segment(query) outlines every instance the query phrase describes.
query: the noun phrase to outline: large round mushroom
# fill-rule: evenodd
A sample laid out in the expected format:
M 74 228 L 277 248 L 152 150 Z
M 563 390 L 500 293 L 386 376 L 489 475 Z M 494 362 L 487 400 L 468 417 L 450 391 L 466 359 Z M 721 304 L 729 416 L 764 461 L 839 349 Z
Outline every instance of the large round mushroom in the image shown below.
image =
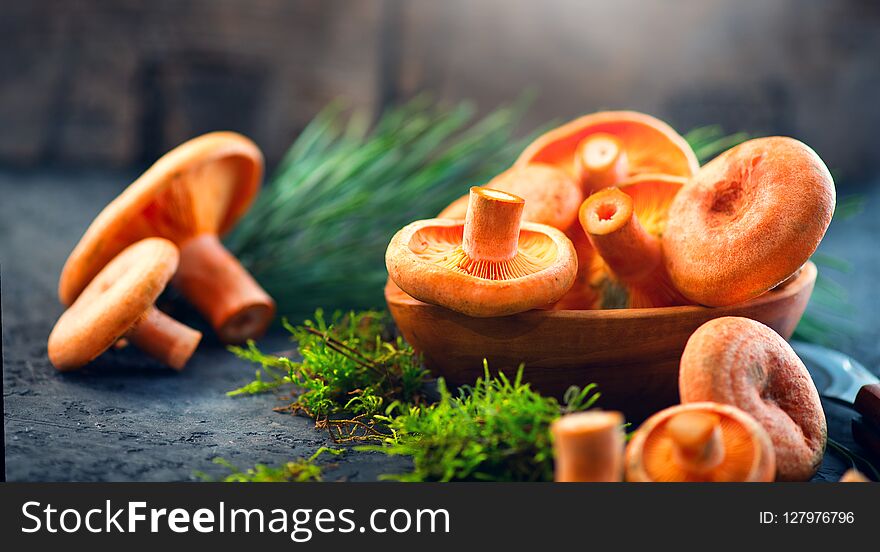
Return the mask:
M 679 194 L 671 205 L 663 241 L 666 265 L 673 282 L 684 295 L 693 301 L 708 306 L 723 306 L 749 300 L 785 281 L 801 267 L 815 251 L 830 223 L 835 205 L 835 190 L 831 174 L 817 154 L 803 143 L 788 137 L 769 137 L 750 140 L 732 148 L 705 165 Z
M 180 247 L 180 265 L 173 283 L 208 320 L 223 342 L 236 343 L 260 336 L 271 322 L 275 311 L 274 301 L 220 242 L 219 237 L 230 230 L 250 206 L 258 190 L 263 171 L 263 157 L 257 146 L 244 136 L 231 132 L 214 132 L 190 140 L 163 156 L 99 214 L 86 231 L 66 262 L 59 283 L 59 296 L 64 305 L 71 305 L 82 291 L 106 264 L 130 244 L 147 237 L 164 237 Z
M 525 149 L 516 161 L 517 166 L 539 163 L 551 164 L 566 171 L 580 183 L 585 195 L 606 187 L 614 186 L 636 175 L 652 173 L 689 177 L 700 167 L 697 158 L 687 141 L 667 124 L 647 114 L 631 111 L 604 111 L 583 116 L 541 135 Z
M 403 228 L 392 238 L 386 253 L 386 264 L 390 277 L 400 289 L 417 299 L 475 317 L 503 316 L 549 305 L 558 300 L 571 286 L 577 270 L 577 261 L 571 241 L 560 231 L 549 226 L 521 221 L 524 204 L 523 199 L 503 191 L 474 187 L 470 191 L 469 206 L 465 220 L 433 219 L 414 222 Z
M 53 365 L 60 370 L 67 371 L 81 367 L 96 358 L 123 337 L 161 362 L 178 370 L 182 369 L 195 350 L 201 339 L 201 333 L 178 322 L 157 309 L 154 303 L 176 271 L 179 259 L 178 249 L 173 243 L 161 238 L 147 238 L 129 246 L 107 264 L 91 281 L 59 319 L 48 339 L 48 356 Z

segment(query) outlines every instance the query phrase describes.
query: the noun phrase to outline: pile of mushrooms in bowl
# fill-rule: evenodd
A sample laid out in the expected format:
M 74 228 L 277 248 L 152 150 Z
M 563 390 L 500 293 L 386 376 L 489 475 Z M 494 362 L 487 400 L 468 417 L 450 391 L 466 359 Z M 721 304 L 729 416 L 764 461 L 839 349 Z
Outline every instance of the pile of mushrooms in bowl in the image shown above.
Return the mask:
M 749 140 L 725 152 L 701 168 L 689 144 L 665 122 L 638 112 L 602 112 L 587 115 L 546 133 L 527 147 L 509 170 L 450 205 L 434 219 L 413 222 L 394 235 L 385 254 L 389 277 L 385 292 L 388 308 L 405 339 L 423 355 L 427 367 L 453 384 L 469 384 L 482 374 L 483 358 L 493 370 L 511 370 L 524 363 L 524 378 L 542 392 L 560 395 L 571 385 L 599 384 L 604 408 L 623 410 L 629 420 L 641 420 L 660 409 L 678 403 L 678 364 L 690 334 L 709 320 L 730 315 L 759 321 L 789 339 L 806 307 L 816 279 L 816 268 L 809 260 L 828 228 L 835 205 L 835 186 L 823 161 L 807 146 L 793 138 L 773 137 Z
M 275 303 L 231 253 L 222 244 L 219 237 L 231 229 L 250 206 L 259 189 L 264 164 L 262 153 L 250 139 L 232 132 L 213 132 L 193 139 L 168 152 L 116 198 L 94 219 L 65 263 L 59 282 L 59 299 L 67 307 L 47 340 L 49 359 L 58 370 L 67 371 L 82 367 L 110 348 L 132 344 L 164 364 L 180 371 L 187 364 L 203 335 L 155 308 L 154 303 L 169 282 L 202 313 L 224 343 L 240 343 L 263 335 L 275 315 Z

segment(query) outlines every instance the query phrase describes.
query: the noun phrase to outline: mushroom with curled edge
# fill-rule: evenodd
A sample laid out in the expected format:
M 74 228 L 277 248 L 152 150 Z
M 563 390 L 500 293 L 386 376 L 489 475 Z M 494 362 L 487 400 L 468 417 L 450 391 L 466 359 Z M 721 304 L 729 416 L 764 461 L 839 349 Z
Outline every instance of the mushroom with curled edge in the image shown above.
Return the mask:
M 626 450 L 626 480 L 636 482 L 769 482 L 774 480 L 775 466 L 774 450 L 768 434 L 755 419 L 736 407 L 709 402 L 702 402 L 670 407 L 652 416 L 635 432 Z
M 599 308 L 623 307 L 642 308 L 683 305 L 689 303 L 673 285 L 666 271 L 661 243 L 669 206 L 679 191 L 686 183 L 685 179 L 664 175 L 641 175 L 616 188 L 606 188 L 593 194 L 585 200 L 580 209 L 579 216 L 581 226 L 597 254 L 589 267 L 591 285 L 598 290 Z
M 524 204 L 523 199 L 503 191 L 472 187 L 470 193 L 468 212 L 464 220 L 432 219 L 414 222 L 400 230 L 392 239 L 386 251 L 386 265 L 391 279 L 402 290 L 416 299 L 475 317 L 503 316 L 550 305 L 561 297 L 571 286 L 577 270 L 577 262 L 572 244 L 562 232 L 549 226 L 521 221 Z
M 667 124 L 647 114 L 631 111 L 605 111 L 586 115 L 545 133 L 530 144 L 517 159 L 516 166 L 544 163 L 559 167 L 575 178 L 586 195 L 609 186 L 615 186 L 636 175 L 651 173 L 690 177 L 698 170 L 699 164 L 695 154 L 685 139 Z
M 700 326 L 688 340 L 680 360 L 679 379 L 679 392 L 682 403 L 710 401 L 736 406 L 755 418 L 767 430 L 775 449 L 778 479 L 784 481 L 808 481 L 821 465 L 827 441 L 827 423 L 817 389 L 804 364 L 786 341 L 770 327 L 749 318 L 728 316 L 713 319 Z
M 563 415 L 551 424 L 555 461 L 554 479 L 558 482 L 620 482 L 623 477 L 623 464 L 625 437 L 623 428 L 624 418 L 620 412 L 594 410 Z
M 140 349 L 172 368 L 181 370 L 192 355 L 201 339 L 201 333 L 178 322 L 156 308 L 153 304 L 172 277 L 178 265 L 179 255 L 177 247 L 169 241 L 161 238 L 147 238 L 129 246 L 107 264 L 90 282 L 56 324 L 48 339 L 48 356 L 53 365 L 61 371 L 73 370 L 87 364 L 116 343 L 120 338 L 125 338 Z
M 220 241 L 219 236 L 230 230 L 250 206 L 258 190 L 263 170 L 263 155 L 252 141 L 233 132 L 213 132 L 188 141 L 163 156 L 98 215 L 86 231 L 66 262 L 58 285 L 61 302 L 69 306 L 104 265 L 130 244 L 147 237 L 164 237 L 180 247 L 180 265 L 173 281 L 174 285 L 204 315 L 224 342 L 235 343 L 260 336 L 270 324 L 275 312 L 275 303 Z
M 766 137 L 747 141 L 726 151 L 701 168 L 670 206 L 667 226 L 663 236 L 665 260 L 670 277 L 678 289 L 692 301 L 709 306 L 725 306 L 749 300 L 783 283 L 800 269 L 816 249 L 830 224 L 836 201 L 834 184 L 830 172 L 816 153 L 803 143 L 788 137 Z

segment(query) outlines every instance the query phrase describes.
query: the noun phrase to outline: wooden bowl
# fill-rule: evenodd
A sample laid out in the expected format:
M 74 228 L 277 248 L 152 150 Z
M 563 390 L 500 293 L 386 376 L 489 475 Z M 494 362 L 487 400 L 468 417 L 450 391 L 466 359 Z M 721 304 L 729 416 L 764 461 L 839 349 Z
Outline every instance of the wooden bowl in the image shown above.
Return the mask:
M 473 384 L 483 373 L 483 359 L 487 358 L 490 369 L 512 374 L 521 362 L 525 364 L 524 378 L 543 393 L 561 396 L 569 386 L 596 383 L 602 395 L 598 403 L 602 408 L 622 410 L 630 421 L 641 420 L 660 409 L 678 403 L 678 364 L 688 337 L 701 325 L 711 319 L 724 316 L 743 316 L 759 321 L 771 327 L 787 339 L 791 336 L 806 307 L 818 274 L 815 265 L 809 261 L 794 279 L 784 286 L 745 303 L 717 308 L 690 306 L 659 308 L 601 310 L 535 310 L 509 316 L 493 318 L 475 318 L 415 300 L 390 282 L 385 291 L 388 307 L 402 335 L 423 357 L 427 368 L 453 385 Z

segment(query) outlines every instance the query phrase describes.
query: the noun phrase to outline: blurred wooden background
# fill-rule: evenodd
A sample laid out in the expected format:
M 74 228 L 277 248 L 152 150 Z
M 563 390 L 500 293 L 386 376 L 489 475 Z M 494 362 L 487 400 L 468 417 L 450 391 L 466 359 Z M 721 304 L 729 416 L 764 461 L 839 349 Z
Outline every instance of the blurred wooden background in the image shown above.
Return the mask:
M 656 114 L 680 130 L 717 122 L 727 130 L 795 135 L 814 147 L 842 177 L 861 178 L 880 173 L 880 148 L 874 135 L 880 127 L 880 2 L 873 0 L 404 0 L 33 0 L 3 3 L 0 26 L 0 167 L 141 167 L 186 138 L 208 130 L 229 128 L 251 135 L 276 161 L 306 122 L 329 100 L 339 97 L 372 110 L 426 89 L 447 100 L 474 99 L 483 111 L 518 97 L 525 88 L 538 87 L 540 94 L 528 117 L 531 126 L 603 108 L 633 108 Z

